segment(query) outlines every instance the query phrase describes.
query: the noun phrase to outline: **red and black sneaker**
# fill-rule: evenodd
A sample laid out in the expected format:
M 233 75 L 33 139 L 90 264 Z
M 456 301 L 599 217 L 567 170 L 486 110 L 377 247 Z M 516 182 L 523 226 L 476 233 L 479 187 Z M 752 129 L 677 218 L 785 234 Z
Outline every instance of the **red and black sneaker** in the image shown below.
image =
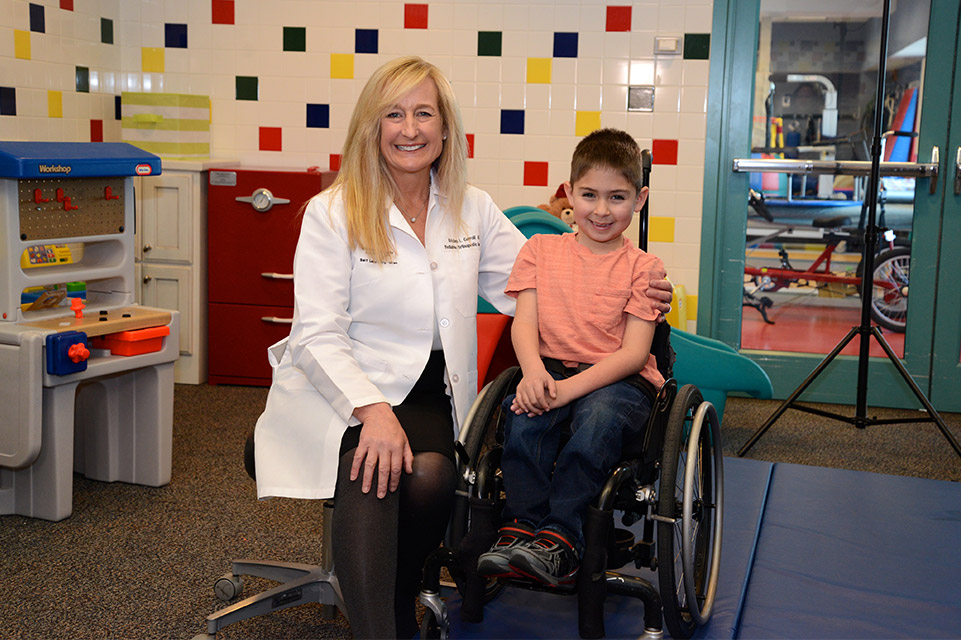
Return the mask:
M 516 577 L 517 575 L 509 566 L 510 557 L 514 550 L 530 543 L 534 537 L 534 529 L 532 525 L 514 520 L 501 526 L 499 530 L 499 537 L 489 551 L 479 556 L 477 569 L 479 574 L 491 577 Z
M 567 538 L 556 531 L 546 529 L 539 532 L 531 543 L 514 551 L 510 558 L 509 567 L 519 574 L 545 584 L 553 586 L 572 583 L 579 567 L 579 557 L 573 546 Z

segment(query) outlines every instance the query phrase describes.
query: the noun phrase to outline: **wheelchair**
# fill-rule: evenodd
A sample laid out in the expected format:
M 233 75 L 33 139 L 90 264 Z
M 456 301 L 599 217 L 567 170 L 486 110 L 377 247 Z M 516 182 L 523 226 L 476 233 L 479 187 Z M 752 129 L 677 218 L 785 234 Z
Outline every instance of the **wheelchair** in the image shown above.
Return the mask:
M 451 623 L 441 588 L 441 570 L 446 567 L 462 597 L 461 616 L 465 622 L 481 622 L 484 607 L 505 585 L 577 596 L 579 634 L 584 638 L 604 637 L 603 602 L 607 593 L 636 597 L 644 603 L 644 638 L 662 638 L 665 625 L 673 638 L 687 638 L 709 619 L 717 591 L 723 524 L 723 463 L 718 413 L 693 384 L 679 387 L 672 376 L 673 352 L 669 350 L 669 326 L 662 322 L 655 335 L 655 354 L 666 383 L 659 389 L 643 436 L 626 448 L 624 459 L 612 469 L 600 494 L 588 508 L 584 521 L 585 549 L 574 585 L 553 587 L 518 578 L 489 578 L 476 574 L 477 557 L 488 550 L 497 538 L 503 497 L 503 483 L 499 468 L 503 442 L 505 414 L 501 404 L 521 379 L 519 367 L 509 367 L 482 389 L 470 412 L 456 445 L 462 471 L 447 543 L 432 554 L 425 565 L 420 602 L 426 607 L 420 638 L 448 638 Z M 656 575 L 657 588 L 645 577 L 617 572 L 630 563 Z M 623 525 L 642 529 L 638 540 L 632 531 L 614 526 L 617 513 Z

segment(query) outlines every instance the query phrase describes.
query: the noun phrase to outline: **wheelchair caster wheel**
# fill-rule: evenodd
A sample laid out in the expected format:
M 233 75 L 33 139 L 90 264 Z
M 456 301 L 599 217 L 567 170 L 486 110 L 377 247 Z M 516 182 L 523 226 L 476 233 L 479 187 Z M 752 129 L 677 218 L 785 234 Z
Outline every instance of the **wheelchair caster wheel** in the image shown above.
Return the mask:
M 214 590 L 218 599 L 225 602 L 231 600 L 240 594 L 243 589 L 243 581 L 241 576 L 236 576 L 232 574 L 225 574 L 214 583 Z
M 437 619 L 436 615 L 429 607 L 425 612 L 421 625 L 420 636 L 421 640 L 446 640 L 448 636 L 447 629 L 442 629 Z

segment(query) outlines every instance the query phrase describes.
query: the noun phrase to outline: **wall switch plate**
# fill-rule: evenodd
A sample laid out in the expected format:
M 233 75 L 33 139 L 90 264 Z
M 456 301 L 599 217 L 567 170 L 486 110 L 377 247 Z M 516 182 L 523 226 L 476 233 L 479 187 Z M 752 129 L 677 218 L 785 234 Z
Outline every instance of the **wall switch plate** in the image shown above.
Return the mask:
M 654 54 L 675 55 L 681 53 L 681 38 L 677 36 L 664 36 L 660 37 L 655 37 Z

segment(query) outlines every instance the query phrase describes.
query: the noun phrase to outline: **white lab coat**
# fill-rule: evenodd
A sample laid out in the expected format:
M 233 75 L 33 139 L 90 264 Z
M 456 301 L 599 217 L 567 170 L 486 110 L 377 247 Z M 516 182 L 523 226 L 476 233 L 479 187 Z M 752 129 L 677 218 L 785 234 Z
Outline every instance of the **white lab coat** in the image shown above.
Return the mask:
M 513 315 L 514 300 L 504 294 L 507 278 L 525 238 L 484 192 L 469 186 L 464 202 L 461 229 L 456 228 L 446 211 L 446 198 L 432 183 L 424 246 L 395 206 L 390 207 L 389 220 L 396 244 L 396 257 L 389 265 L 373 262 L 362 249 L 349 249 L 342 199 L 328 191 L 314 197 L 306 208 L 294 262 L 295 305 L 290 336 L 268 349 L 274 376 L 266 407 L 255 428 L 255 447 L 258 496 L 321 499 L 333 497 L 341 438 L 348 425 L 359 424 L 351 414 L 356 407 L 384 401 L 396 406 L 403 401 L 423 371 L 431 350 L 435 313 L 446 361 L 448 390 L 453 406 L 456 430 L 462 424 L 477 393 L 477 351 L 476 318 L 478 293 L 503 313 Z

